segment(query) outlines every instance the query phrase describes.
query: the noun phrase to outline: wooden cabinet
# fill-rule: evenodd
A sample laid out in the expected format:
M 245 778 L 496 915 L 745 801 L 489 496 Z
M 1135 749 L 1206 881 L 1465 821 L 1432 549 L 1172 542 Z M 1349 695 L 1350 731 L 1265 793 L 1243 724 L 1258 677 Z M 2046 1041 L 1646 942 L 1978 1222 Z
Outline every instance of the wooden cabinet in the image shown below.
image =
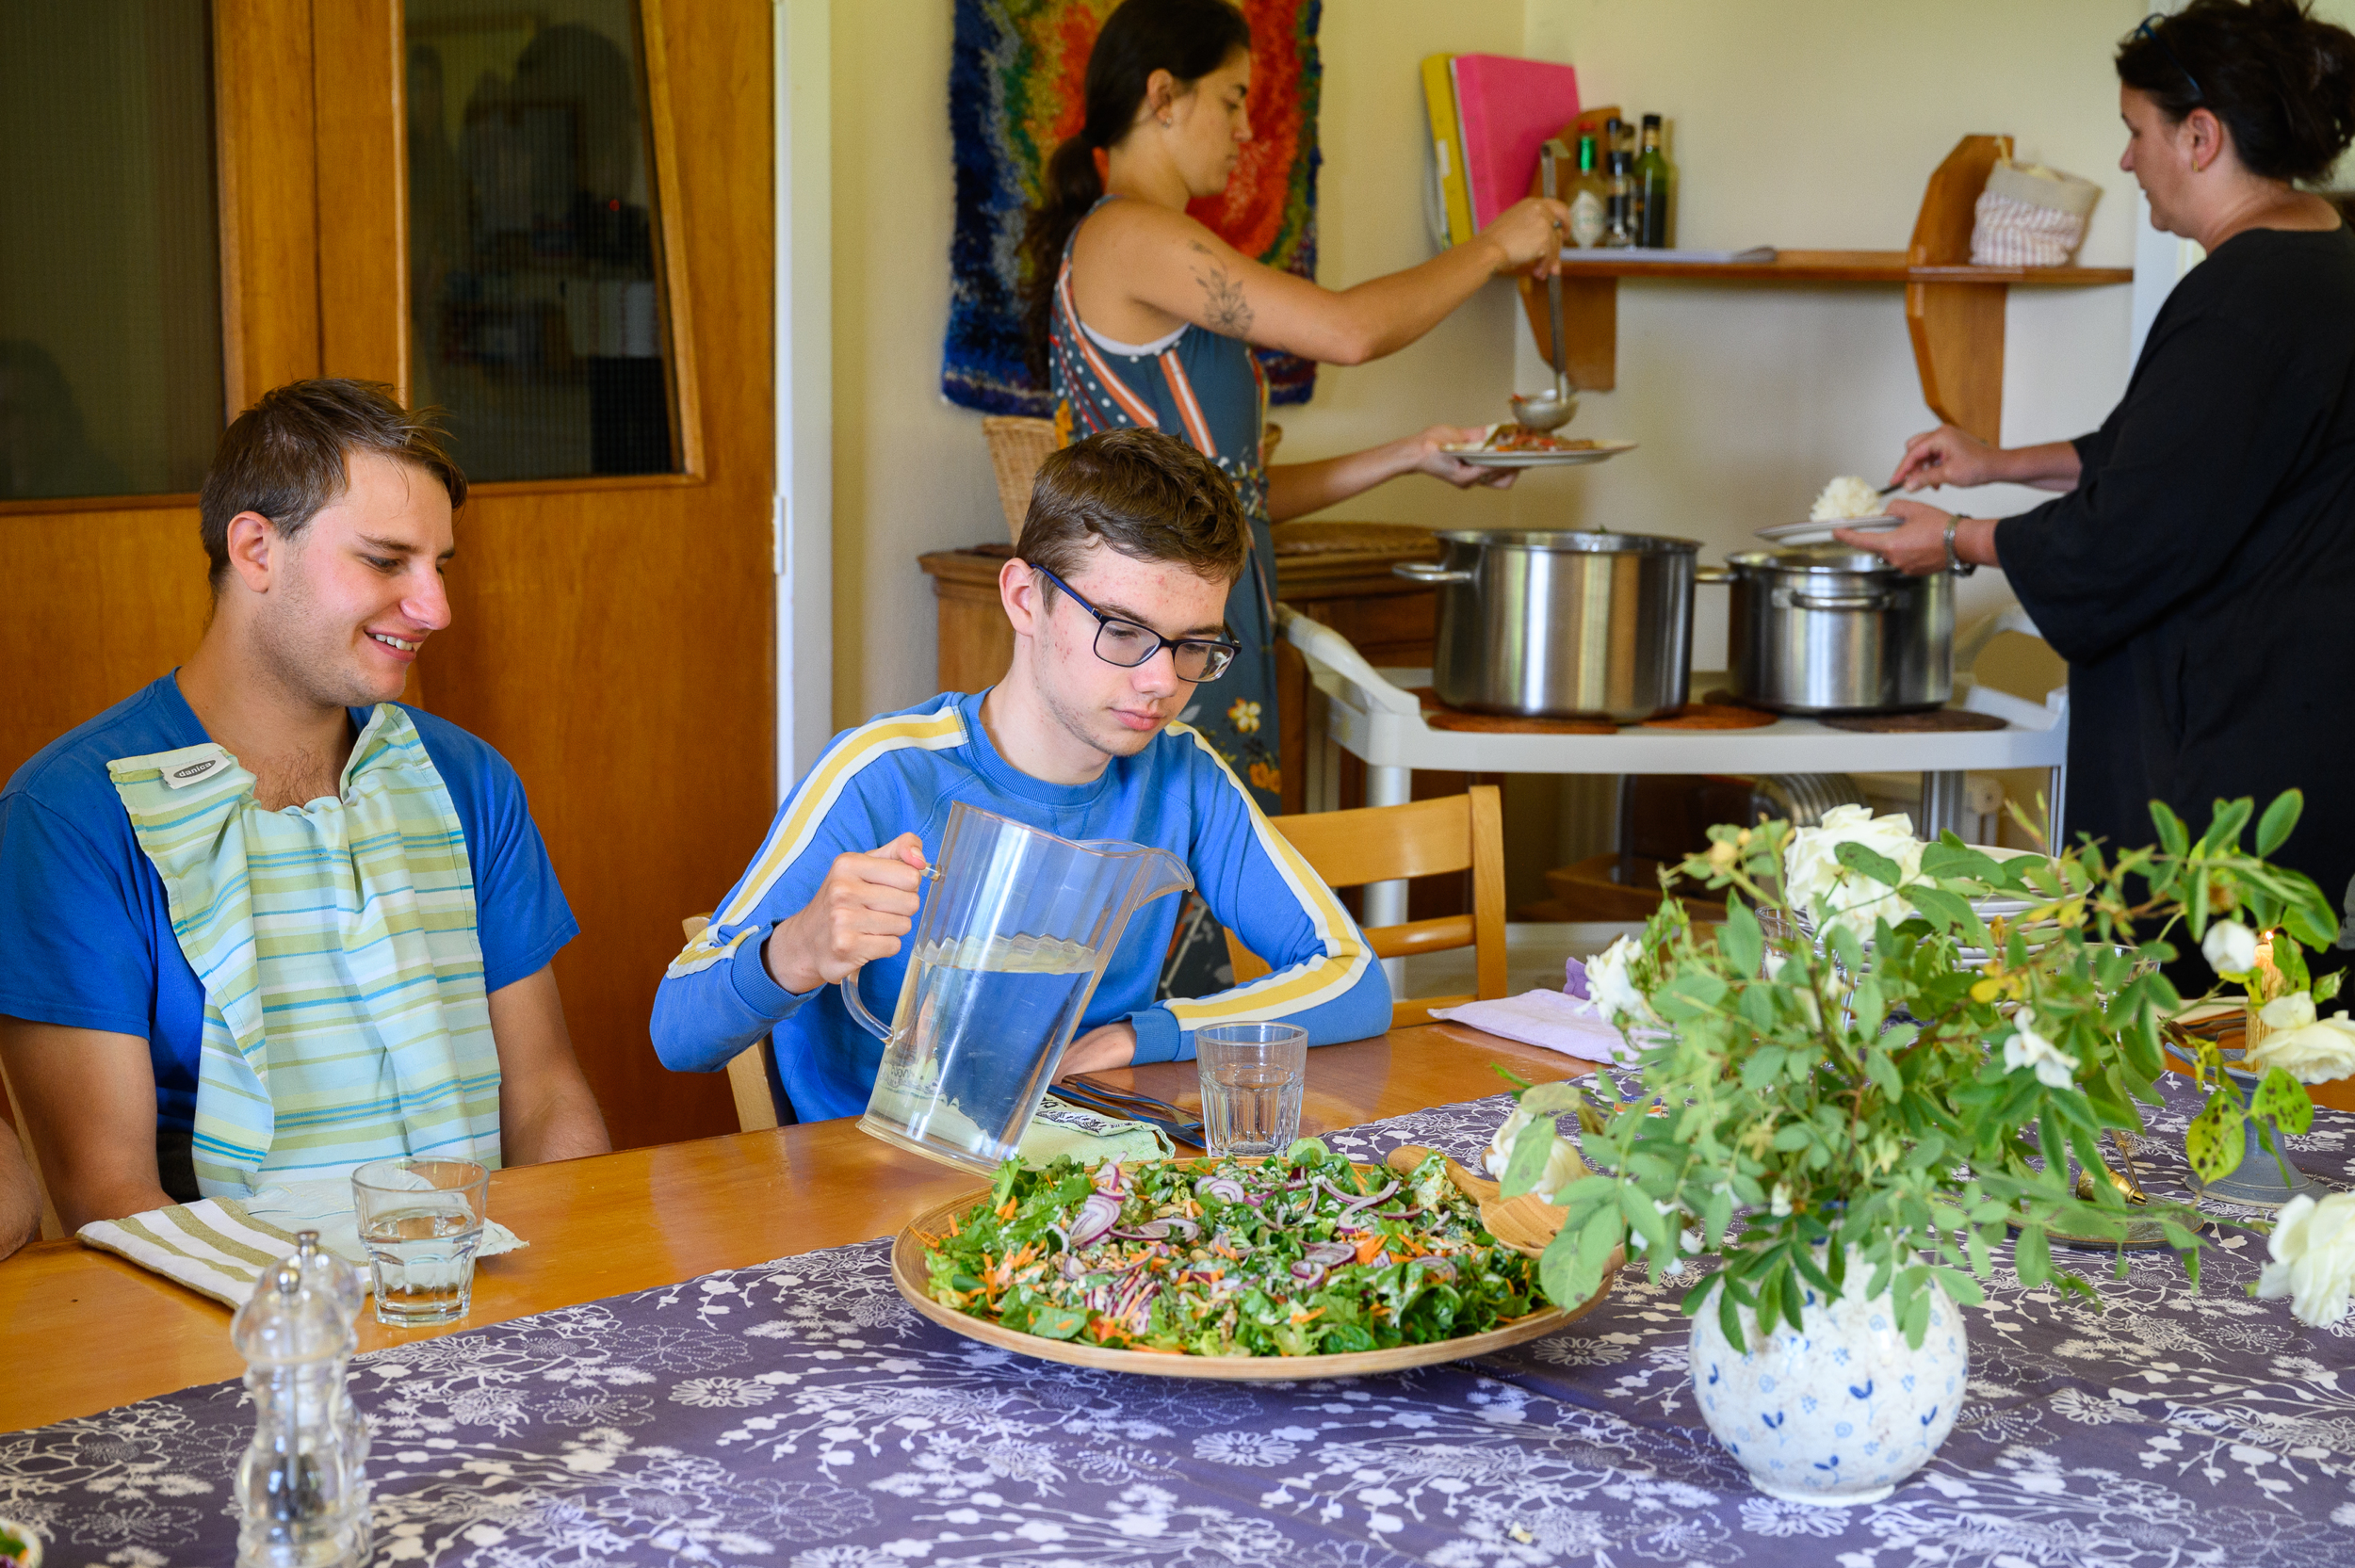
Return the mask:
M 1426 667 L 1431 662 L 1436 618 L 1435 590 L 1393 575 L 1393 562 L 1436 559 L 1439 549 L 1430 531 L 1403 525 L 1300 523 L 1276 526 L 1276 597 L 1292 608 L 1342 633 L 1376 666 Z M 918 564 L 933 578 L 938 606 L 937 683 L 941 690 L 975 691 L 997 682 L 1011 661 L 1014 639 L 998 593 L 998 574 L 1012 551 L 1005 545 L 993 543 L 921 556 Z M 1289 644 L 1278 643 L 1279 750 L 1285 812 L 1303 810 L 1308 684 L 1305 664 Z

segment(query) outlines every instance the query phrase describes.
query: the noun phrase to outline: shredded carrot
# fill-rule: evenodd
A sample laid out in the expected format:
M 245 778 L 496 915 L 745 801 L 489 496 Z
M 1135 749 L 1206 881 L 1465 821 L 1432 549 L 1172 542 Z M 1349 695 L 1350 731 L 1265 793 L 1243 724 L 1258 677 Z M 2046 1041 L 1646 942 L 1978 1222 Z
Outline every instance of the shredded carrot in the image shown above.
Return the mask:
M 1018 1204 L 1011 1195 L 995 1212 L 1001 1221 L 1011 1220 L 1016 1211 Z
M 954 1237 L 960 1234 L 957 1219 L 953 1214 L 950 1218 L 950 1235 Z
M 1381 1253 L 1386 1242 L 1389 1238 L 1376 1232 L 1357 1241 L 1356 1249 L 1357 1261 L 1361 1263 L 1371 1263 Z

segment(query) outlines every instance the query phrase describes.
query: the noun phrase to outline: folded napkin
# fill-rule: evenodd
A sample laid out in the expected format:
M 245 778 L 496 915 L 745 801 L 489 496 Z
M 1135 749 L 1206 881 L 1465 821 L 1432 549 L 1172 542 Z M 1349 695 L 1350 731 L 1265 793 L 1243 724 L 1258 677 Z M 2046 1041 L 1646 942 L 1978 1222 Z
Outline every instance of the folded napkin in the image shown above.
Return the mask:
M 1521 1043 L 1554 1050 L 1582 1059 L 1615 1065 L 1634 1065 L 1638 1053 L 1627 1044 L 1617 1029 L 1588 1010 L 1588 1002 L 1560 991 L 1537 989 L 1514 997 L 1479 1001 L 1433 1010 L 1433 1017 L 1460 1023 Z
M 1174 1146 L 1160 1129 L 1144 1123 L 1113 1117 L 1058 1100 L 1043 1102 L 1021 1140 L 1018 1153 L 1026 1165 L 1039 1168 L 1066 1154 L 1080 1160 L 1146 1161 L 1173 1157 Z
M 365 1286 L 372 1283 L 368 1260 L 359 1239 L 349 1181 L 338 1180 L 271 1186 L 239 1199 L 219 1198 L 170 1206 L 115 1220 L 93 1221 L 76 1233 L 83 1244 L 111 1253 L 232 1307 L 243 1305 L 262 1275 L 293 1251 L 298 1231 L 317 1230 L 323 1247 L 357 1266 Z M 476 1257 L 497 1255 L 528 1245 L 497 1221 L 487 1220 Z

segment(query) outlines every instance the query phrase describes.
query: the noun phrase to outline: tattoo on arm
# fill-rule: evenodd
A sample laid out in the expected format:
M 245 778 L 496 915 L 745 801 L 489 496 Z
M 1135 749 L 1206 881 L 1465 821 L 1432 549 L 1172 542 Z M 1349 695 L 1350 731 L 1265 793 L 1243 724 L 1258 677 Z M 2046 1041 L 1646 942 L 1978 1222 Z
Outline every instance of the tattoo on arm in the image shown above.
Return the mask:
M 1246 301 L 1240 280 L 1230 275 L 1209 248 L 1194 241 L 1191 247 L 1206 258 L 1204 266 L 1194 273 L 1206 297 L 1206 327 L 1221 334 L 1241 338 L 1246 337 L 1254 322 L 1254 313 Z

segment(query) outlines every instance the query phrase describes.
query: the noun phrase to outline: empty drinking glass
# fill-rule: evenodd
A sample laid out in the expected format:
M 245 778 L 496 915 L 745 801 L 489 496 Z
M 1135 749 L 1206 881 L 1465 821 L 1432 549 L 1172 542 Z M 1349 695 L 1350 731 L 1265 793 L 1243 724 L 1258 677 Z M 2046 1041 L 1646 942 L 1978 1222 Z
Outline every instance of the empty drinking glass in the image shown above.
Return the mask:
M 468 1160 L 406 1157 L 373 1162 L 357 1169 L 352 1177 L 359 1234 L 373 1269 L 376 1319 L 398 1328 L 446 1323 L 463 1317 L 470 1307 L 472 1272 L 487 1213 L 488 1169 Z
M 1293 1025 L 1254 1022 L 1206 1026 L 1196 1032 L 1204 1133 L 1210 1156 L 1271 1156 L 1282 1153 L 1299 1135 L 1305 1086 L 1307 1030 Z

